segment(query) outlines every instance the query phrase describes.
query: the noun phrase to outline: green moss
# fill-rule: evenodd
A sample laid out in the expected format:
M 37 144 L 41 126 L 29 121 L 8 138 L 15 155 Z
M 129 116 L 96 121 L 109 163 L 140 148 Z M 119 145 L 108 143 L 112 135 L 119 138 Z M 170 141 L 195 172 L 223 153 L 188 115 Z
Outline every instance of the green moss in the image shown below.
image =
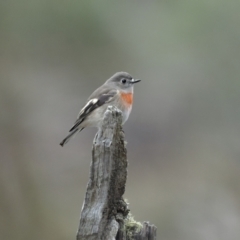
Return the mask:
M 141 223 L 134 220 L 134 218 L 130 212 L 127 217 L 124 222 L 125 222 L 125 228 L 127 239 L 127 240 L 131 240 L 135 239 L 133 238 L 135 234 L 139 232 L 142 228 L 142 224 Z

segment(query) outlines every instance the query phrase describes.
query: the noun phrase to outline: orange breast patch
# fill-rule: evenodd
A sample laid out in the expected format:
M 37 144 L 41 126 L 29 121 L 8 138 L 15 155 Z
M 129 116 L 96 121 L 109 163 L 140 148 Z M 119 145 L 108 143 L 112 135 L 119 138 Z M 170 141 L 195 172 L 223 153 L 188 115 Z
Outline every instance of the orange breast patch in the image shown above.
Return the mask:
M 131 93 L 121 93 L 121 97 L 124 102 L 129 105 L 131 105 L 133 102 L 133 94 Z

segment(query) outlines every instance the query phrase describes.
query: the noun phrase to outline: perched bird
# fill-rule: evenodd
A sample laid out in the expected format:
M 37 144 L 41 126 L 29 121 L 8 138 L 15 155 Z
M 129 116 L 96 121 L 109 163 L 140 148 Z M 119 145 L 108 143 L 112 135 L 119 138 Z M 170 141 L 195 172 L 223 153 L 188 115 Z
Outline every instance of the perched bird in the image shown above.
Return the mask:
M 111 77 L 101 86 L 92 93 L 88 99 L 86 104 L 81 110 L 78 115 L 77 119 L 74 124 L 72 128 L 69 130 L 70 134 L 59 144 L 63 147 L 74 135 L 82 130 L 86 127 L 100 127 L 106 110 L 109 105 L 115 106 L 122 111 L 123 117 L 123 125 L 127 120 L 132 110 L 133 98 L 133 85 L 142 80 L 138 79 L 133 79 L 129 73 L 123 72 L 117 72 Z

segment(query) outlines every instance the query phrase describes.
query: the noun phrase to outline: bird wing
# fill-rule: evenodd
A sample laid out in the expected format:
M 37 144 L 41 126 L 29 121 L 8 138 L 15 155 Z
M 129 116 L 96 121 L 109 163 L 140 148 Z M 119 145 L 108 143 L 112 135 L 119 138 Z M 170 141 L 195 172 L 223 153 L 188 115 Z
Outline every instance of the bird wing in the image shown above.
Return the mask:
M 74 130 L 79 127 L 79 126 L 86 118 L 92 112 L 97 108 L 103 105 L 112 101 L 117 94 L 117 90 L 113 90 L 107 89 L 101 88 L 103 89 L 98 89 L 89 97 L 88 101 L 85 105 L 81 110 L 78 115 L 77 119 L 73 126 L 69 131 L 70 132 Z

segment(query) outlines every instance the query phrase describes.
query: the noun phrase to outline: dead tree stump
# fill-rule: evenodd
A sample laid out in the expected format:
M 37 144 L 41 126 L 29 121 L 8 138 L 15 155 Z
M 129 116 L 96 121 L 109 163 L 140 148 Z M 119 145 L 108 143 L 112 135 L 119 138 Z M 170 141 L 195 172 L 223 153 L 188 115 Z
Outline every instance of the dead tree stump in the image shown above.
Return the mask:
M 128 205 L 123 199 L 123 195 L 125 191 L 125 187 L 127 175 L 127 154 L 124 139 L 124 134 L 122 130 L 122 115 L 121 111 L 114 107 L 110 106 L 105 113 L 103 123 L 101 128 L 96 135 L 93 143 L 92 156 L 92 161 L 90 169 L 90 177 L 81 213 L 80 222 L 76 238 L 78 240 L 156 240 L 156 227 L 146 222 L 142 224 L 135 221 L 129 212 Z

